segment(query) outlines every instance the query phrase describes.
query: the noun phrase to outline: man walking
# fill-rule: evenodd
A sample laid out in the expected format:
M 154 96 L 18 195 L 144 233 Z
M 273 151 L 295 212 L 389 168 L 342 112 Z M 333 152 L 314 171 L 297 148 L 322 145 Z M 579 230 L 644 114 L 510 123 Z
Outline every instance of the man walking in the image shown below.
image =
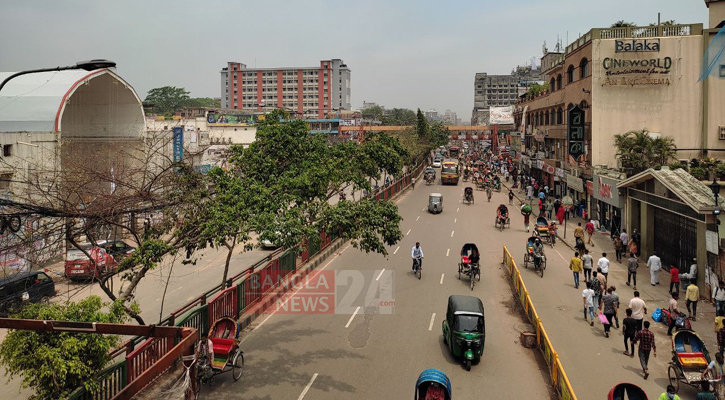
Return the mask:
M 592 327 L 594 323 L 594 292 L 591 287 L 593 282 L 589 281 L 591 282 L 586 282 L 586 288 L 582 291 L 583 301 L 583 305 L 584 319 L 586 323 L 588 315 L 590 320 L 589 323 Z
M 584 255 L 580 258 L 582 258 L 585 282 L 589 282 L 592 278 L 593 260 L 592 256 L 589 253 L 588 249 L 583 249 Z
M 686 307 L 688 311 L 689 316 L 691 320 L 696 321 L 697 306 L 699 299 L 699 288 L 696 284 L 691 282 L 687 288 L 686 293 Z
M 713 297 L 715 302 L 716 312 L 716 316 L 725 316 L 725 282 L 720 280 L 717 287 L 713 290 Z
M 718 353 L 722 355 L 725 351 L 725 326 L 721 326 L 717 331 L 717 337 Z
M 582 261 L 579 257 L 579 253 L 576 251 L 574 257 L 571 258 L 569 266 L 570 269 L 573 273 L 575 288 L 578 289 L 579 285 L 579 275 L 582 270 Z
M 620 239 L 622 242 L 623 248 L 626 252 L 626 250 L 628 247 L 629 241 L 629 237 L 627 233 L 626 228 L 624 228 L 623 227 L 622 232 L 620 235 Z
M 634 298 L 631 299 L 628 306 L 632 311 L 632 316 L 636 322 L 636 331 L 638 332 L 642 329 L 644 316 L 647 312 L 646 302 L 640 298 L 640 294 L 638 291 L 634 291 Z
M 598 260 L 598 268 L 601 269 L 601 274 L 603 274 L 606 280 L 607 278 L 608 280 L 608 270 L 610 265 L 610 261 L 606 258 L 607 254 L 606 253 L 602 253 L 602 257 Z
M 598 309 L 600 303 L 603 290 L 603 286 L 596 271 L 594 271 L 592 276 L 591 283 L 592 283 L 591 288 L 594 292 L 594 303 Z
M 584 243 L 584 238 L 585 240 L 584 234 L 584 230 L 581 225 L 581 222 L 578 222 L 578 224 L 574 231 L 574 236 L 577 240 L 578 241 L 580 240 L 583 245 Z
M 588 239 L 587 244 L 589 245 L 593 245 L 592 238 L 595 228 L 592 220 L 590 220 L 586 223 L 585 227 L 586 231 L 588 234 Z
M 605 337 L 609 338 L 609 334 L 613 320 L 614 315 L 616 314 L 617 310 L 616 298 L 612 294 L 612 289 L 608 287 L 606 294 L 602 298 L 600 309 L 600 313 L 604 314 L 608 322 L 604 324 L 604 329 Z
M 673 293 L 669 301 L 669 305 L 668 307 L 670 316 L 669 320 L 667 336 L 672 336 L 672 331 L 675 325 L 676 321 L 680 316 L 680 314 L 677 301 L 679 297 L 678 293 Z
M 659 271 L 661 268 L 661 261 L 657 254 L 653 253 L 647 261 L 647 265 L 650 270 L 651 278 L 651 285 L 654 286 L 659 283 Z
M 649 321 L 644 321 L 644 328 L 636 333 L 634 342 L 639 344 L 638 351 L 640 361 L 643 371 L 645 380 L 649 377 L 648 369 L 648 364 L 650 352 L 654 351 L 654 357 L 656 357 L 656 345 L 654 335 L 649 329 L 650 323 Z
M 637 290 L 636 286 L 637 282 L 637 270 L 639 266 L 637 258 L 635 257 L 633 253 L 630 253 L 630 257 L 628 260 L 628 270 L 627 285 L 630 286 L 630 279 L 633 279 L 634 290 Z
M 635 349 L 634 344 L 634 338 L 637 331 L 637 324 L 636 320 L 632 316 L 632 311 L 629 307 L 626 311 L 626 316 L 622 322 L 622 331 L 624 338 L 625 350 L 624 354 L 634 358 Z M 630 348 L 629 343 L 631 343 L 631 353 Z
M 679 281 L 680 283 L 679 274 L 679 270 L 675 265 L 671 265 L 670 271 L 671 278 L 669 290 L 670 293 L 678 293 L 679 295 Z

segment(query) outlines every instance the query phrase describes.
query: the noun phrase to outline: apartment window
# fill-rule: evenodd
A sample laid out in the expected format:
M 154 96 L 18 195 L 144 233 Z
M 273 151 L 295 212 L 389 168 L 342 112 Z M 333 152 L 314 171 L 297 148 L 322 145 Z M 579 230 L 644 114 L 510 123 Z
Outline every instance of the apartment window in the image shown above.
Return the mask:
M 550 81 L 550 85 L 549 90 L 552 92 L 556 90 L 556 86 L 555 85 L 556 81 L 554 77 L 552 77 Z
M 571 83 L 574 82 L 574 69 L 573 65 L 570 65 L 567 70 L 567 83 Z
M 589 75 L 589 63 L 587 59 L 583 58 L 580 63 L 580 78 L 584 78 Z
M 560 74 L 558 74 L 557 79 L 557 90 L 561 90 L 562 88 L 562 75 Z
M 8 145 L 4 145 L 2 146 L 3 150 L 3 157 L 8 157 L 12 156 L 12 145 L 10 144 Z

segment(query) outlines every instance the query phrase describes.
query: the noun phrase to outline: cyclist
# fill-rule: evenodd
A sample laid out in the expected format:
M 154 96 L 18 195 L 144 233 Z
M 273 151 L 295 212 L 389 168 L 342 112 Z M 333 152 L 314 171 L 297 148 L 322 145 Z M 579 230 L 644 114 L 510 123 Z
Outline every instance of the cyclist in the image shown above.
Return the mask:
M 416 242 L 415 246 L 412 248 L 411 255 L 413 260 L 413 264 L 412 269 L 415 270 L 416 260 L 418 260 L 419 266 L 422 270 L 422 260 L 424 256 L 422 248 L 419 242 Z

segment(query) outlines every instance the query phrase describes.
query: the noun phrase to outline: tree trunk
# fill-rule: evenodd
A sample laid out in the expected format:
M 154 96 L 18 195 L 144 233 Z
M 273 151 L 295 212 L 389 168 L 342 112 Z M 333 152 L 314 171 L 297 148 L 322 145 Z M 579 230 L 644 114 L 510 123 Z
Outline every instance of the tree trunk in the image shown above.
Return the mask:
M 230 261 L 234 251 L 236 243 L 236 234 L 233 238 L 231 243 L 225 243 L 226 246 L 228 250 L 228 253 L 226 259 L 225 264 L 222 281 L 221 284 L 222 284 L 222 288 L 226 288 L 226 284 L 230 263 Z

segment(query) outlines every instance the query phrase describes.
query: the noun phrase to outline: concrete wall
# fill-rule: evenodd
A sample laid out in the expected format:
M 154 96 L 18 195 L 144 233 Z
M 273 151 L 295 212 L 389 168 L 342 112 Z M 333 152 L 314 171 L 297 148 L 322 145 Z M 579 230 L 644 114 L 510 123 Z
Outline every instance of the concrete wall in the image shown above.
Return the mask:
M 704 112 L 705 122 L 707 148 L 725 148 L 725 140 L 719 140 L 719 126 L 725 126 L 725 78 L 719 77 L 718 64 L 711 75 L 705 80 L 705 95 L 707 106 Z M 703 33 L 707 43 L 706 48 L 715 36 L 718 30 L 714 29 Z M 715 6 L 721 7 L 723 15 L 725 12 L 725 2 L 715 3 L 710 5 L 711 12 Z M 725 157 L 725 153 L 719 152 L 710 152 L 708 155 L 712 157 L 721 158 Z M 725 64 L 725 59 L 721 59 L 719 64 Z M 725 18 L 725 14 L 721 17 Z
M 659 52 L 635 52 L 615 53 L 615 39 L 594 39 L 592 46 L 592 104 L 594 104 L 592 119 L 592 164 L 617 167 L 613 135 L 643 129 L 673 137 L 678 148 L 699 148 L 701 144 L 702 110 L 702 84 L 697 82 L 703 53 L 703 36 L 694 36 L 666 37 L 658 38 L 661 47 Z M 649 75 L 652 77 L 669 79 L 669 84 L 627 86 L 626 85 L 606 86 L 608 76 L 602 64 L 605 58 L 613 58 L 629 60 L 638 60 L 671 57 L 672 63 L 669 74 Z M 691 158 L 697 156 L 698 151 L 691 152 L 678 152 L 677 158 Z M 644 73 L 609 77 L 619 80 L 623 77 L 648 77 Z

